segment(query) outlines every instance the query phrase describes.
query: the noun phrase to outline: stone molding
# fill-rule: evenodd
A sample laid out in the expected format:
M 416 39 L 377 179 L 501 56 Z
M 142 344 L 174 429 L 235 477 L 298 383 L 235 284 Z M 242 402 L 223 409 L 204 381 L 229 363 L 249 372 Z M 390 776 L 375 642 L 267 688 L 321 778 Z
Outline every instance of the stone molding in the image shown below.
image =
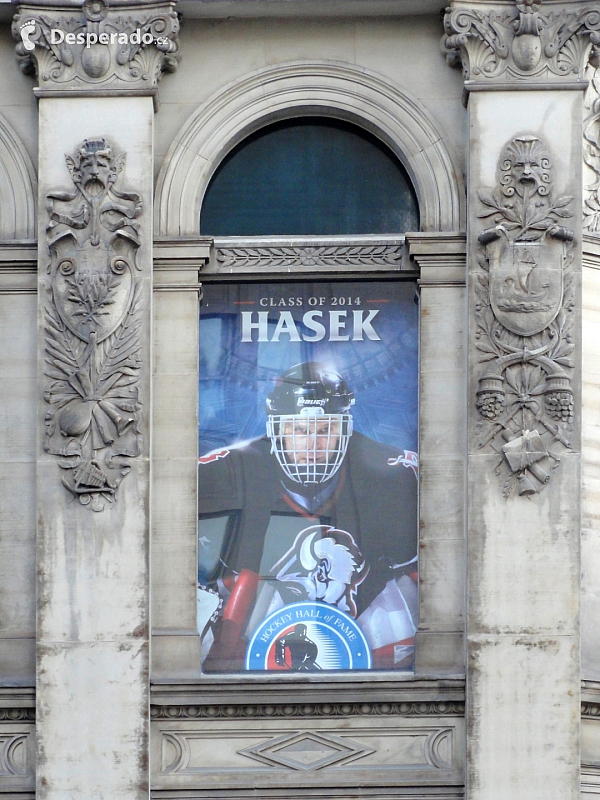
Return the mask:
M 0 722 L 19 722 L 21 721 L 34 722 L 36 717 L 36 711 L 34 707 L 0 707 Z
M 340 266 L 355 266 L 363 269 L 368 267 L 401 268 L 403 246 L 365 246 L 347 247 L 305 245 L 297 247 L 276 247 L 264 248 L 259 246 L 253 247 L 218 247 L 216 259 L 221 271 L 259 270 L 266 267 L 273 269 L 306 267 L 325 268 L 334 268 Z
M 355 703 L 291 704 L 215 705 L 151 705 L 151 720 L 232 719 L 314 717 L 383 716 L 423 716 L 464 717 L 465 703 L 460 701 L 430 702 Z M 0 723 L 27 722 L 35 722 L 37 710 L 33 707 L 9 707 L 0 709 Z M 581 719 L 600 719 L 600 702 L 583 701 L 581 705 Z
M 406 247 L 410 262 L 416 265 L 419 271 L 419 277 L 418 282 L 420 286 L 466 286 L 466 233 L 406 233 Z
M 37 181 L 34 168 L 27 152 L 16 133 L 6 121 L 0 117 L 0 207 L 2 211 L 0 218 L 0 240 L 14 240 L 35 238 L 36 233 L 35 202 L 37 195 Z
M 289 63 L 261 69 L 222 88 L 198 108 L 176 136 L 162 166 L 157 182 L 155 206 L 155 230 L 159 236 L 198 236 L 201 204 L 210 179 L 224 156 L 247 135 L 277 120 L 309 115 L 329 116 L 353 122 L 378 136 L 402 161 L 414 184 L 418 199 L 423 230 L 457 230 L 465 227 L 464 183 L 444 143 L 444 135 L 431 115 L 418 100 L 383 76 L 351 64 L 333 61 Z
M 581 714 L 582 718 L 591 719 L 600 719 L 600 702 L 582 702 L 582 709 Z
M 294 237 L 240 237 L 215 239 L 210 258 L 202 273 L 232 274 L 290 272 L 294 274 L 326 269 L 335 272 L 386 272 L 410 269 L 404 258 L 405 236 L 390 237 L 370 235 L 364 236 Z
M 21 4 L 12 26 L 13 38 L 17 40 L 16 51 L 22 71 L 26 74 L 36 74 L 39 86 L 38 92 L 53 91 L 78 91 L 86 95 L 133 91 L 153 94 L 163 73 L 176 71 L 178 57 L 178 41 L 179 21 L 172 2 L 148 2 L 141 4 L 109 4 L 104 0 L 85 0 L 79 8 L 33 3 Z M 60 36 L 51 34 L 53 29 L 57 29 L 74 38 L 74 42 L 52 42 Z M 27 42 L 22 40 L 22 31 L 28 31 L 28 44 L 34 44 L 33 49 L 28 49 Z
M 369 716 L 464 716 L 464 702 L 446 701 L 448 702 L 400 702 L 378 703 L 325 703 L 226 705 L 189 705 L 151 706 L 151 720 L 191 719 L 204 718 L 216 719 L 220 718 L 231 719 L 238 718 L 247 719 L 251 718 L 336 717 Z
M 450 66 L 462 66 L 465 81 L 493 83 L 499 79 L 516 84 L 528 82 L 536 89 L 535 83 L 556 79 L 573 82 L 582 78 L 589 59 L 597 62 L 600 57 L 600 3 L 580 2 L 566 2 L 558 8 L 545 6 L 542 0 L 516 0 L 509 2 L 480 2 L 470 3 L 452 2 L 444 18 L 445 35 L 442 40 L 442 49 Z

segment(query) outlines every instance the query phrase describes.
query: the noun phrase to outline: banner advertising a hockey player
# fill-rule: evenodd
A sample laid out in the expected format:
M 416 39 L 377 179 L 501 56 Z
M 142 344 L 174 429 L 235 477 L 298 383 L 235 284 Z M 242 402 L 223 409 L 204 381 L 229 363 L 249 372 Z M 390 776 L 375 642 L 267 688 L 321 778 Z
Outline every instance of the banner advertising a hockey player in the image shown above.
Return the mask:
M 417 450 L 418 313 L 414 283 L 384 281 L 340 283 L 206 284 L 200 313 L 199 502 L 198 553 L 198 628 L 201 639 L 202 668 L 205 672 L 412 669 L 418 609 L 417 584 Z

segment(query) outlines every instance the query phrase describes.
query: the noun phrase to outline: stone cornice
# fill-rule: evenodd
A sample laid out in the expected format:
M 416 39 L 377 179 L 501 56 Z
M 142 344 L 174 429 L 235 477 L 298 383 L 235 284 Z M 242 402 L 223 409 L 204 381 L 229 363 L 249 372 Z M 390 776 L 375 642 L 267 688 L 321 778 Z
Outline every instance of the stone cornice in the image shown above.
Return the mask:
M 104 0 L 86 0 L 77 8 L 64 5 L 51 5 L 41 1 L 21 4 L 13 22 L 13 37 L 17 40 L 16 51 L 22 71 L 27 74 L 36 74 L 39 86 L 38 94 L 100 95 L 129 93 L 154 95 L 162 73 L 176 70 L 178 58 L 178 19 L 173 2 L 109 3 Z
M 451 67 L 462 65 L 465 80 L 490 85 L 499 82 L 515 86 L 530 84 L 532 88 L 549 81 L 573 84 L 583 78 L 585 68 L 588 63 L 600 62 L 600 2 L 572 2 L 544 4 L 544 0 L 512 0 L 508 2 L 470 2 L 453 0 L 445 15 L 442 48 Z

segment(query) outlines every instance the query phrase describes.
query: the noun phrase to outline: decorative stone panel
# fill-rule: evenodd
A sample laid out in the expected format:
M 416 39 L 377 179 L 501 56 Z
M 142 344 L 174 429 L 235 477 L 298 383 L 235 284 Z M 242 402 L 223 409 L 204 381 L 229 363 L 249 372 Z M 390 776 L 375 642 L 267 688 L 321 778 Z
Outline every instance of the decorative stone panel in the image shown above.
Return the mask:
M 389 796 L 406 796 L 406 787 L 461 787 L 463 783 L 464 738 L 463 703 L 409 703 L 328 704 L 191 707 L 154 707 L 151 740 L 153 769 L 152 784 L 158 796 L 167 791 L 197 790 L 199 798 L 223 791 L 242 793 L 247 790 L 271 792 L 279 788 L 314 791 L 319 787 L 347 788 L 348 798 L 358 786 L 375 794 L 378 787 L 397 787 Z

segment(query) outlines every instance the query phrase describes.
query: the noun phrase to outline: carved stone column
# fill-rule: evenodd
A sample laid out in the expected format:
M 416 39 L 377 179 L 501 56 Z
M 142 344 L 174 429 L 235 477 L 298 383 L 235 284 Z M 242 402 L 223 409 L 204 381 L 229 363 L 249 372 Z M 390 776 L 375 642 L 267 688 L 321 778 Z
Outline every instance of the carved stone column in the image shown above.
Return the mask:
M 470 124 L 469 160 L 468 281 L 469 347 L 468 416 L 468 522 L 467 707 L 469 800 L 575 799 L 580 794 L 580 637 L 579 630 L 581 403 L 582 110 L 585 66 L 600 42 L 600 5 L 588 2 L 547 3 L 537 0 L 517 2 L 453 2 L 446 13 L 444 46 L 450 65 L 462 64 Z
M 39 213 L 38 236 L 39 347 L 39 424 L 37 481 L 38 611 L 37 670 L 37 796 L 41 798 L 139 798 L 148 796 L 149 489 L 150 463 L 153 118 L 158 78 L 176 64 L 178 22 L 171 3 L 133 3 L 97 0 L 57 5 L 43 1 L 20 6 L 13 28 L 22 70 L 37 74 L 39 105 Z

